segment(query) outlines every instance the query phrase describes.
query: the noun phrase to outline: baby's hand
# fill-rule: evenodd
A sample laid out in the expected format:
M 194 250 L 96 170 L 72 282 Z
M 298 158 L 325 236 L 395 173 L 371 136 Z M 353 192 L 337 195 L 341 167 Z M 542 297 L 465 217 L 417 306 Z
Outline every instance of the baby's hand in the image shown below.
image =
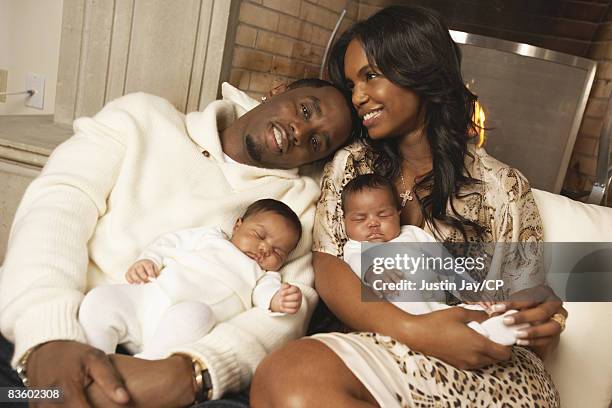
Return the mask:
M 157 266 L 153 261 L 147 259 L 143 259 L 134 263 L 128 270 L 125 276 L 127 281 L 131 284 L 138 284 L 147 283 L 151 281 L 156 279 L 159 275 L 159 270 Z
M 278 312 L 290 314 L 295 314 L 299 310 L 302 299 L 302 294 L 300 289 L 293 285 L 284 282 L 281 287 L 272 298 L 270 305 L 270 310 L 273 312 Z

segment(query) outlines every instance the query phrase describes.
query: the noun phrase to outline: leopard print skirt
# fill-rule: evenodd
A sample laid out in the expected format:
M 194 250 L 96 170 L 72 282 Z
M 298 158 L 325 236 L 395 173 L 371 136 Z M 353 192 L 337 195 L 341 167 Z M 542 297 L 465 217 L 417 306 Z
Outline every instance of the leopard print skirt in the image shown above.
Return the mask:
M 540 359 L 530 351 L 521 347 L 513 347 L 511 358 L 507 361 L 475 370 L 460 370 L 438 359 L 411 350 L 406 346 L 389 337 L 374 333 L 323 333 L 311 337 L 324 343 L 336 353 L 364 385 L 383 408 L 406 407 L 496 407 L 511 408 L 520 407 L 531 408 L 536 407 L 551 408 L 560 407 L 559 396 L 551 379 Z

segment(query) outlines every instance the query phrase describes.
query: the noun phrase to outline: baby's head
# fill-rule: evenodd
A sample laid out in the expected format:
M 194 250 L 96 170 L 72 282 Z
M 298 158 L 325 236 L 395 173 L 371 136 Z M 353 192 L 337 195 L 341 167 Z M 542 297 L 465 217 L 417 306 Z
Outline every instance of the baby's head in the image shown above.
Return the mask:
M 257 262 L 262 269 L 269 271 L 278 271 L 284 264 L 289 254 L 297 245 L 300 239 L 302 231 L 300 220 L 293 210 L 282 202 L 272 199 L 262 199 L 251 204 L 246 210 L 242 217 L 237 220 L 233 228 L 232 236 L 230 240 L 238 249 Z
M 358 241 L 381 242 L 386 242 L 400 235 L 400 204 L 395 186 L 387 178 L 374 174 L 367 174 L 358 176 L 346 184 L 342 192 L 342 202 L 344 214 L 345 228 L 348 238 Z

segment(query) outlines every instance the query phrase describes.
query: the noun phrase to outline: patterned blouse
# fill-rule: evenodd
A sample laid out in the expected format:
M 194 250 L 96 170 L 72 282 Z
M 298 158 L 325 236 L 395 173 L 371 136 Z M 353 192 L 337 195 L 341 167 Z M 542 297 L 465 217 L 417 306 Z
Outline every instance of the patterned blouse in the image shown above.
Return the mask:
M 470 145 L 469 151 L 473 157 L 466 155 L 466 168 L 472 177 L 483 182 L 462 190 L 462 198 L 453 199 L 454 206 L 458 213 L 467 219 L 475 222 L 485 228 L 480 242 L 489 243 L 506 243 L 527 242 L 531 243 L 531 250 L 540 253 L 543 236 L 542 222 L 527 179 L 517 170 L 489 156 L 484 149 Z M 359 141 L 338 151 L 332 161 L 328 162 L 324 169 L 321 183 L 322 193 L 317 206 L 313 238 L 313 250 L 341 257 L 347 238 L 344 228 L 344 218 L 341 200 L 342 189 L 353 178 L 362 174 L 372 173 L 373 152 Z M 513 266 L 501 269 L 501 277 L 506 281 L 504 297 L 516 291 L 533 285 L 535 280 L 542 282 L 540 256 L 530 256 L 525 253 L 525 246 L 519 247 L 503 244 L 503 263 Z M 463 242 L 461 233 L 446 225 L 438 225 L 445 242 Z M 427 224 L 424 229 L 433 235 L 432 227 Z M 468 241 L 476 241 L 475 236 L 468 235 Z M 492 273 L 488 272 L 487 278 L 492 278 Z M 449 202 L 448 213 L 452 214 Z M 498 249 L 494 255 L 501 255 Z

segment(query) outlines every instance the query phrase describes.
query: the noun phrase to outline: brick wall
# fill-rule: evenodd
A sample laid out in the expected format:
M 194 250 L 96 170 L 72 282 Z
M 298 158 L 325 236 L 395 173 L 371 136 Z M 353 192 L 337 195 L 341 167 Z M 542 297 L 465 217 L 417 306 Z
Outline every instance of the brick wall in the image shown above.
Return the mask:
M 604 21 L 610 0 L 444 0 L 360 0 L 358 19 L 366 18 L 384 6 L 395 4 L 415 4 L 436 10 L 443 16 L 451 29 L 534 45 L 579 56 L 586 56 L 600 22 Z
M 564 187 L 573 191 L 586 191 L 590 190 L 595 179 L 598 150 L 598 142 L 604 119 L 608 99 L 612 93 L 612 11 L 611 9 L 605 21 L 600 24 L 589 51 L 587 57 L 597 61 L 598 65 L 595 79 L 571 159 Z M 612 203 L 609 199 L 608 204 Z
M 356 20 L 358 9 L 358 2 L 351 0 L 241 0 L 234 52 L 229 82 L 257 98 L 263 95 L 277 83 L 308 77 L 318 77 L 326 44 L 342 10 L 347 7 L 347 14 L 340 29 L 344 29 Z

